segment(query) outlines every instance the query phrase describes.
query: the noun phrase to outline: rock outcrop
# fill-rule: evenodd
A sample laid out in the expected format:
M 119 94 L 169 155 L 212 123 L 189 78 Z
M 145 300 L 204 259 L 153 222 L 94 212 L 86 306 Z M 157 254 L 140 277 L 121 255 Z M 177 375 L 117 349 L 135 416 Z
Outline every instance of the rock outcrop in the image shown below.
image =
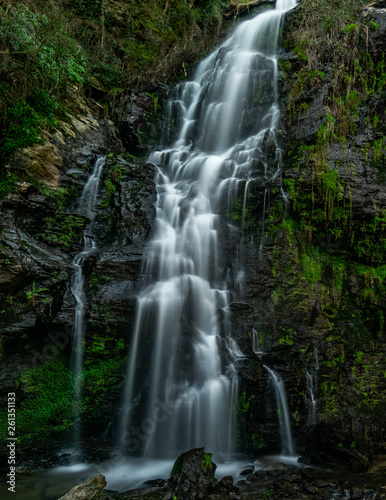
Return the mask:
M 283 52 L 280 63 L 281 71 L 280 93 L 282 116 L 283 171 L 282 178 L 284 194 L 273 188 L 266 218 L 266 232 L 262 244 L 255 229 L 244 230 L 240 252 L 246 270 L 244 304 L 232 304 L 232 328 L 244 353 L 251 358 L 252 328 L 257 332 L 264 355 L 255 357 L 255 361 L 244 360 L 240 373 L 242 401 L 239 411 L 245 446 L 257 453 L 279 448 L 266 431 L 278 420 L 270 408 L 276 404 L 270 397 L 266 370 L 251 369 L 257 361 L 272 367 L 283 377 L 298 451 L 309 456 L 313 462 L 349 463 L 365 470 L 373 453 L 384 453 L 385 378 L 384 273 L 385 211 L 386 189 L 384 181 L 386 150 L 383 72 L 378 65 L 383 60 L 385 47 L 384 31 L 386 20 L 383 2 L 376 2 L 363 11 L 360 24 L 363 36 L 345 41 L 356 55 L 357 81 L 347 74 L 350 61 L 342 77 L 333 65 L 333 54 L 324 55 L 323 67 L 312 67 L 298 47 L 298 56 Z M 288 35 L 296 22 L 296 15 L 290 14 L 283 32 Z M 310 419 L 311 397 L 316 398 L 317 420 Z M 311 378 L 314 384 L 312 396 L 309 382 Z M 369 61 L 366 68 L 360 66 L 365 59 Z M 353 24 L 346 32 L 352 37 Z
M 86 482 L 73 488 L 68 492 L 64 495 L 59 498 L 59 500 L 91 500 L 101 498 L 101 494 L 107 483 L 103 475 L 98 474 L 90 479 Z
M 115 370 L 110 366 L 112 378 L 107 383 L 111 391 L 102 390 L 109 394 L 93 415 L 87 410 L 87 425 L 91 433 L 105 429 L 119 400 L 120 381 L 123 376 L 124 352 L 135 306 L 135 289 L 139 276 L 144 244 L 150 232 L 154 215 L 155 188 L 154 183 L 155 167 L 126 153 L 113 123 L 105 116 L 97 103 L 74 96 L 80 113 L 59 124 L 59 128 L 51 134 L 46 133 L 46 142 L 20 151 L 13 159 L 9 169 L 19 173 L 24 180 L 17 183 L 15 192 L 8 194 L 0 203 L 1 220 L 0 253 L 1 265 L 0 280 L 3 305 L 0 320 L 1 358 L 9 360 L 0 367 L 0 397 L 4 399 L 10 390 L 16 390 L 19 402 L 28 401 L 29 383 L 26 379 L 20 384 L 19 373 L 35 373 L 59 359 L 64 377 L 66 361 L 71 348 L 75 301 L 71 288 L 74 269 L 72 263 L 74 255 L 82 249 L 83 233 L 89 220 L 77 212 L 77 201 L 97 158 L 103 155 L 107 156 L 98 196 L 99 202 L 95 224 L 98 249 L 84 265 L 85 289 L 88 303 L 87 330 L 89 351 L 98 353 L 97 345 L 111 348 L 115 354 Z M 102 369 L 103 361 L 97 353 L 90 370 Z M 23 435 L 28 429 L 21 423 L 19 430 Z M 146 119 L 153 119 L 151 113 L 147 110 Z

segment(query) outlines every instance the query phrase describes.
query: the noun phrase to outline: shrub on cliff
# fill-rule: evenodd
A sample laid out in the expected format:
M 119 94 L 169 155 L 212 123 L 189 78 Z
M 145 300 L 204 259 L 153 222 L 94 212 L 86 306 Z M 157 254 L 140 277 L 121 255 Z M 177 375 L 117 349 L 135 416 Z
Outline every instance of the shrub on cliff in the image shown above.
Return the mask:
M 0 61 L 0 112 L 2 116 L 0 147 L 0 157 L 4 162 L 18 148 L 28 146 L 39 141 L 41 130 L 57 125 L 55 118 L 60 112 L 59 100 L 67 94 L 70 86 L 82 84 L 84 80 L 85 68 L 85 61 L 82 49 L 68 34 L 64 24 L 58 13 L 49 16 L 32 11 L 28 6 L 21 4 L 0 7 L 0 50 L 2 54 Z

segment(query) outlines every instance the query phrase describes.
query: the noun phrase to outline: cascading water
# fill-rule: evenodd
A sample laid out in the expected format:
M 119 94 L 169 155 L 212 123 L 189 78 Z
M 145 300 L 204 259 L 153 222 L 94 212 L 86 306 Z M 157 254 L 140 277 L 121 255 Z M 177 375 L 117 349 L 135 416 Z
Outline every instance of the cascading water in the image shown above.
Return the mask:
M 96 161 L 93 169 L 84 187 L 78 206 L 77 213 L 88 217 L 90 221 L 85 230 L 83 236 L 83 250 L 73 258 L 73 265 L 75 270 L 73 284 L 71 290 L 76 300 L 73 333 L 72 358 L 72 365 L 75 376 L 75 389 L 74 393 L 75 415 L 75 434 L 74 438 L 75 442 L 79 441 L 80 428 L 79 424 L 81 400 L 81 378 L 83 367 L 83 362 L 84 350 L 83 346 L 84 340 L 84 321 L 86 309 L 86 299 L 84 291 L 84 285 L 83 264 L 85 260 L 90 254 L 96 250 L 96 245 L 92 234 L 99 183 L 105 161 L 105 157 L 100 157 Z
M 317 399 L 316 395 L 318 382 L 318 373 L 319 369 L 318 352 L 315 347 L 314 354 L 314 362 L 309 372 L 306 368 L 306 378 L 308 398 L 309 410 L 307 420 L 307 425 L 317 425 Z
M 278 0 L 275 10 L 269 10 L 240 25 L 226 42 L 199 65 L 194 80 L 177 86 L 177 98 L 169 103 L 169 115 L 178 132 L 177 139 L 171 147 L 151 154 L 149 161 L 158 166 L 155 234 L 150 244 L 143 266 L 144 284 L 137 302 L 136 318 L 131 344 L 118 437 L 121 445 L 144 456 L 172 456 L 194 447 L 204 446 L 218 457 L 229 455 L 235 443 L 235 412 L 238 391 L 237 374 L 232 363 L 239 353 L 234 341 L 226 334 L 230 327 L 219 328 L 218 311 L 222 310 L 222 317 L 227 319 L 227 306 L 237 294 L 243 275 L 236 256 L 232 263 L 224 258 L 226 241 L 237 229 L 222 217 L 234 209 L 238 197 L 242 199 L 241 206 L 245 212 L 249 184 L 253 180 L 264 186 L 279 174 L 280 152 L 276 140 L 276 129 L 279 117 L 277 98 L 277 65 L 276 50 L 280 24 L 284 13 L 296 5 L 296 0 Z
M 252 350 L 255 354 L 259 355 L 264 354 L 263 350 L 261 348 L 259 339 L 259 335 L 255 328 L 252 328 Z
M 280 376 L 274 371 L 265 365 L 263 366 L 268 372 L 274 387 L 276 398 L 279 421 L 283 455 L 294 456 L 294 448 L 288 408 L 284 382 Z

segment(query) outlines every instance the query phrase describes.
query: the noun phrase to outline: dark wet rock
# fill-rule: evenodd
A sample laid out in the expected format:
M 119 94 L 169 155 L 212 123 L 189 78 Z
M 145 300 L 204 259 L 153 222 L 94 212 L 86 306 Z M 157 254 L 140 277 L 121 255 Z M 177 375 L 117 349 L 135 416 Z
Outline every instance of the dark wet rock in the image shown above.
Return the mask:
M 158 478 L 158 479 L 149 480 L 144 482 L 143 484 L 151 486 L 156 486 L 161 485 L 164 481 L 164 479 L 162 479 Z
M 355 439 L 359 442 L 363 434 L 364 430 L 358 425 L 353 429 L 350 429 L 350 435 L 348 435 L 348 431 L 344 422 L 329 424 L 321 422 L 314 427 L 304 436 L 306 447 L 305 451 L 314 463 L 324 463 L 325 461 L 348 464 L 358 471 L 364 471 L 368 469 L 369 465 L 369 446 L 367 449 L 367 454 L 363 445 L 361 450 L 357 449 Z M 347 437 L 352 438 L 347 441 Z
M 317 481 L 312 484 L 318 488 L 324 488 L 328 487 L 328 483 L 324 481 Z
M 72 459 L 72 458 L 71 454 L 66 453 L 59 456 L 58 461 L 58 466 L 66 466 L 70 464 Z
M 377 298 L 365 304 L 362 299 L 366 285 L 364 279 L 350 269 L 344 279 L 343 291 L 333 279 L 334 271 L 321 267 L 322 279 L 306 279 L 304 256 L 309 245 L 328 258 L 350 262 L 353 267 L 360 265 L 378 267 L 384 256 L 349 247 L 344 239 L 326 235 L 323 228 L 291 232 L 298 222 L 302 210 L 310 214 L 310 221 L 316 214 L 311 207 L 318 196 L 315 191 L 316 165 L 308 150 L 316 145 L 319 128 L 327 123 L 335 83 L 333 66 L 327 54 L 313 84 L 295 89 L 297 73 L 302 67 L 302 62 L 292 54 L 283 51 L 280 55 L 292 68 L 287 73 L 283 72 L 279 87 L 282 114 L 280 126 L 283 145 L 283 186 L 294 186 L 294 199 L 299 192 L 309 194 L 309 201 L 294 211 L 289 188 L 286 196 L 277 198 L 285 208 L 276 228 L 261 243 L 257 226 L 246 229 L 240 241 L 240 254 L 245 271 L 243 304 L 230 304 L 232 331 L 245 357 L 237 361 L 243 406 L 240 434 L 243 447 L 256 453 L 279 449 L 280 443 L 274 442 L 274 434 L 278 431 L 275 401 L 264 371 L 259 372 L 251 347 L 252 327 L 258 332 L 262 352 L 261 361 L 279 373 L 285 382 L 291 424 L 299 451 L 304 454 L 303 463 L 334 463 L 347 464 L 359 471 L 367 470 L 372 453 L 383 452 L 384 446 L 378 438 L 385 428 L 384 405 L 380 396 L 384 391 L 384 326 L 379 327 L 367 314 L 370 309 L 384 316 L 383 296 L 375 280 L 370 285 Z M 353 117 L 353 132 L 345 134 L 344 140 L 332 139 L 326 148 L 325 163 L 326 172 L 336 171 L 341 191 L 341 206 L 350 207 L 350 223 L 358 228 L 353 236 L 355 240 L 366 225 L 383 216 L 386 205 L 386 191 L 384 173 L 384 153 L 375 161 L 373 147 L 375 143 L 384 145 L 384 125 L 372 126 L 370 122 L 375 115 L 381 124 L 385 123 L 385 92 L 380 90 L 362 101 L 357 117 Z M 374 2 L 364 10 L 365 37 L 359 41 L 360 48 L 370 51 L 374 65 L 382 59 L 384 50 L 386 10 L 383 2 Z M 316 363 L 315 351 L 318 357 L 317 408 L 316 423 L 309 420 L 310 396 L 307 390 L 306 369 L 310 374 Z M 375 241 L 384 237 L 384 229 L 380 227 L 371 234 L 366 234 L 367 241 Z M 263 435 L 260 451 L 251 438 Z M 286 228 L 286 218 L 292 217 L 295 226 Z M 356 362 L 358 349 L 363 353 L 364 362 Z M 359 383 L 365 388 L 366 397 L 358 391 Z M 372 399 L 376 412 L 364 400 Z M 284 33 L 293 27 L 284 26 Z M 323 204 L 319 212 L 327 211 Z M 261 390 L 266 397 L 260 400 Z M 253 192 L 253 181 L 248 188 Z M 287 96 L 291 90 L 291 103 Z M 269 201 L 275 207 L 275 199 Z M 292 22 L 288 15 L 288 25 Z
M 100 244 L 105 246 L 113 244 L 128 245 L 135 244 L 139 247 L 149 234 L 155 215 L 154 205 L 156 198 L 154 183 L 155 170 L 154 166 L 140 160 L 121 156 L 108 160 L 102 176 L 105 186 L 101 193 L 102 205 L 97 212 L 95 228 L 95 234 Z M 106 186 L 113 186 L 114 192 L 109 194 L 106 190 Z
M 48 362 L 63 354 L 67 356 L 71 347 L 75 300 L 70 288 L 74 271 L 72 263 L 74 255 L 83 248 L 83 232 L 90 220 L 77 213 L 77 200 L 98 156 L 108 154 L 98 192 L 98 212 L 95 222 L 95 238 L 99 251 L 92 254 L 84 263 L 85 291 L 89 306 L 87 319 L 89 339 L 105 334 L 107 317 L 111 328 L 115 328 L 117 342 L 121 338 L 125 342 L 133 320 L 136 284 L 139 277 L 144 243 L 150 232 L 154 218 L 154 203 L 156 196 L 154 184 L 154 167 L 142 161 L 124 156 L 124 150 L 114 131 L 114 126 L 91 101 L 80 101 L 78 118 L 70 116 L 68 122 L 61 124 L 56 132 L 47 136 L 47 146 L 43 148 L 39 145 L 19 152 L 11 166 L 16 170 L 24 169 L 33 174 L 39 183 L 18 183 L 16 191 L 0 201 L 1 228 L 0 247 L 0 282 L 3 306 L 0 320 L 1 342 L 0 355 L 9 361 L 0 368 L 0 397 L 18 385 L 18 399 L 24 399 L 23 387 L 16 383 L 20 373 L 33 367 L 41 368 Z M 111 378 L 111 389 L 93 416 L 87 417 L 88 432 L 100 432 L 106 428 L 119 403 L 119 393 L 123 372 L 121 367 Z M 127 345 L 121 341 L 121 350 Z
M 160 498 L 164 499 L 183 498 L 188 500 L 201 499 L 209 499 L 216 500 L 222 498 L 229 498 L 229 495 L 235 495 L 238 489 L 233 484 L 233 478 L 229 476 L 224 477 L 219 483 L 214 477 L 216 466 L 211 459 L 211 454 L 205 453 L 204 448 L 194 449 L 180 455 L 175 462 L 169 479 L 165 480 L 148 481 L 147 483 L 153 487 L 146 489 L 139 489 L 121 493 L 114 493 L 113 498 L 120 499 L 131 499 Z
M 231 312 L 231 321 L 232 337 L 235 339 L 243 353 L 248 354 L 252 354 L 252 329 L 254 325 L 253 318 L 254 309 L 250 305 L 243 303 L 232 303 L 228 306 Z
M 149 151 L 149 147 L 154 145 L 160 138 L 162 130 L 162 124 L 160 118 L 162 111 L 162 107 L 168 92 L 168 87 L 160 83 L 152 85 L 150 90 L 147 92 L 134 91 L 123 97 L 119 106 L 120 110 L 119 115 L 118 126 L 122 142 L 126 150 L 131 154 L 136 156 L 145 154 Z
M 303 487 L 306 492 L 314 495 L 318 493 L 318 488 L 311 483 L 306 481 L 303 483 Z
M 178 485 L 177 490 L 186 495 L 189 493 L 194 498 L 204 498 L 213 488 L 217 481 L 214 478 L 216 467 L 211 458 L 211 454 L 206 453 L 202 447 L 198 449 L 194 449 L 180 455 L 174 464 L 172 469 L 170 483 L 168 481 L 167 485 L 173 485 L 178 480 Z M 180 486 L 181 482 L 183 486 Z
M 262 378 L 263 368 L 261 360 L 257 359 L 240 358 L 235 361 L 235 367 L 239 375 L 242 379 L 255 382 L 260 380 Z
M 295 493 L 295 491 L 292 485 L 289 481 L 283 481 L 279 482 L 275 485 L 277 489 L 278 490 L 284 494 L 286 495 L 293 496 Z
M 359 488 L 353 488 L 351 491 L 351 498 L 357 500 L 363 498 L 364 498 L 364 490 Z
M 236 493 L 239 489 L 234 485 L 232 476 L 224 476 L 218 483 L 215 487 L 214 490 L 214 494 L 221 495 L 229 495 L 230 492 Z
M 252 468 L 248 468 L 250 469 L 246 469 L 240 472 L 241 477 L 242 476 L 246 476 L 253 473 L 254 469 Z
M 168 499 L 181 498 L 189 500 L 201 499 L 222 500 L 228 499 L 269 498 L 277 500 L 284 498 L 290 498 L 310 500 L 312 498 L 328 499 L 333 498 L 361 498 L 366 499 L 385 498 L 382 489 L 368 489 L 345 486 L 341 472 L 337 471 L 337 477 L 340 481 L 332 480 L 332 475 L 327 475 L 320 470 L 309 468 L 292 468 L 284 464 L 277 463 L 269 465 L 271 470 L 260 470 L 253 474 L 250 479 L 239 481 L 236 487 L 231 476 L 225 476 L 218 483 L 213 476 L 215 463 L 209 472 L 204 469 L 203 461 L 209 464 L 209 460 L 204 458 L 202 449 L 196 449 L 181 455 L 176 461 L 174 470 L 176 474 L 172 474 L 168 480 L 157 479 L 145 482 L 150 487 L 121 492 L 103 490 L 101 497 L 110 500 L 147 499 Z M 321 485 L 322 491 L 318 491 L 317 483 Z M 199 476 L 201 467 L 201 476 L 206 476 L 204 480 Z
M 386 20 L 385 11 L 386 5 L 384 0 L 379 0 L 370 3 L 363 11 L 363 17 L 368 29 L 367 33 L 369 38 L 366 42 L 366 47 L 373 56 L 380 57 L 386 44 Z

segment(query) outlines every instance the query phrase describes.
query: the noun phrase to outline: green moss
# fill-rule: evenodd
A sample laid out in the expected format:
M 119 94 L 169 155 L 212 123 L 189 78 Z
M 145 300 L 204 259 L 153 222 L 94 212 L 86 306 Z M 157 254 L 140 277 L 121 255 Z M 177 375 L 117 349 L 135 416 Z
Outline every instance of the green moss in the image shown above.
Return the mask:
M 279 340 L 279 344 L 281 345 L 285 345 L 292 346 L 294 343 L 294 341 L 292 337 L 287 335 L 288 336 L 282 337 Z
M 47 216 L 44 221 L 43 231 L 35 236 L 38 239 L 50 245 L 61 247 L 67 249 L 72 247 L 81 241 L 82 231 L 86 223 L 83 218 L 73 215 L 61 215 Z
M 262 449 L 266 446 L 264 436 L 261 434 L 257 433 L 253 433 L 251 437 L 252 443 L 252 447 L 257 450 Z
M 29 369 L 20 373 L 20 383 L 25 395 L 24 399 L 20 400 L 17 417 L 18 442 L 31 440 L 35 442 L 45 442 L 58 437 L 64 432 L 69 430 L 73 424 L 73 401 L 74 379 L 63 360 L 59 358 L 48 362 L 42 367 Z
M 101 208 L 105 208 L 109 206 L 112 200 L 113 194 L 115 193 L 116 187 L 112 180 L 108 178 L 109 179 L 106 179 L 104 184 L 105 190 L 105 194 L 103 198 L 101 199 L 100 204 Z
M 322 273 L 322 269 L 321 260 L 318 252 L 316 249 L 312 249 L 308 254 L 304 253 L 301 257 L 301 265 L 303 274 L 307 280 L 313 285 L 317 283 L 321 278 Z
M 284 78 L 286 78 L 291 72 L 292 66 L 291 68 L 291 63 L 289 60 L 283 59 L 279 59 L 278 61 L 278 65 L 281 72 L 281 76 Z
M 117 388 L 124 378 L 125 368 L 127 357 L 118 354 L 122 353 L 123 341 L 118 342 L 117 351 L 112 348 L 108 350 L 104 347 L 100 349 L 96 345 L 92 351 L 87 350 L 83 379 L 82 420 L 86 426 L 88 421 L 95 421 L 96 418 L 105 417 L 105 405 L 111 395 Z M 103 351 L 105 355 L 103 360 L 98 357 Z
M 30 306 L 34 308 L 38 299 L 38 295 L 41 293 L 50 290 L 47 288 L 37 288 L 35 282 L 36 281 L 33 281 L 32 286 L 30 290 L 26 291 L 26 297 Z
M 305 40 L 303 40 L 303 41 L 296 45 L 294 49 L 294 53 L 298 56 L 298 58 L 304 61 L 308 61 L 307 60 L 306 50 L 308 42 Z
M 239 399 L 238 412 L 240 415 L 245 414 L 249 412 L 251 407 L 251 405 L 256 396 L 252 395 L 248 397 L 246 393 L 246 391 L 243 391 Z
M 79 196 L 79 190 L 76 186 L 68 187 L 70 188 L 59 187 L 56 189 L 51 189 L 45 185 L 37 182 L 32 179 L 30 179 L 32 183 L 36 185 L 41 192 L 50 199 L 54 201 L 57 207 L 58 211 L 65 211 L 68 207 L 71 202 Z
M 201 463 L 202 468 L 204 472 L 207 472 L 212 470 L 213 466 L 212 457 L 212 455 L 213 454 L 204 452 L 204 458 Z
M 1 199 L 5 198 L 8 194 L 17 192 L 16 185 L 16 183 L 20 181 L 21 179 L 21 174 L 17 173 L 12 173 L 8 171 L 9 172 L 5 172 L 0 175 L 0 199 Z
M 357 28 L 357 25 L 355 23 L 351 23 L 344 28 L 347 34 L 349 34 L 349 35 L 355 32 Z

